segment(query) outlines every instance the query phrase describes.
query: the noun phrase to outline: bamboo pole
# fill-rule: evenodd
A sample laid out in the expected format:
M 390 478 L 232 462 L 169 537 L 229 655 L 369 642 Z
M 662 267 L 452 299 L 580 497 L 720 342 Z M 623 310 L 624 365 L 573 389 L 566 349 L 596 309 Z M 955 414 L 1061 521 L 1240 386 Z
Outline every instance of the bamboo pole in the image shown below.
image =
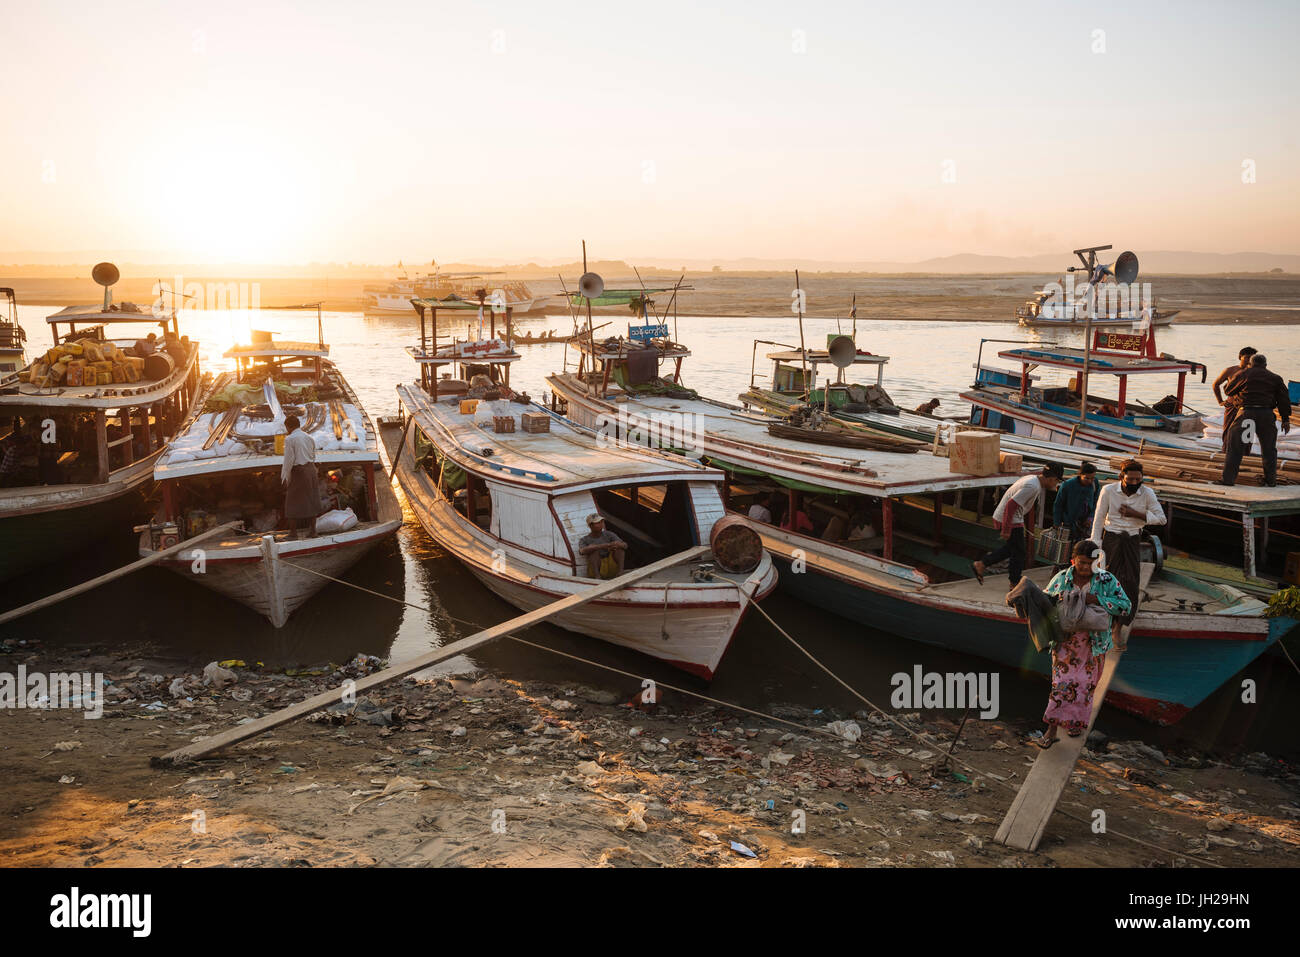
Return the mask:
M 348 686 L 347 692 L 358 694 L 385 683 L 408 675 L 450 658 L 467 653 L 506 635 L 523 630 L 563 612 L 620 589 L 652 574 L 705 555 L 709 550 L 707 546 L 695 546 L 646 566 L 642 567 L 476 633 L 433 651 L 359 679 Z M 335 689 L 317 695 L 246 724 L 238 726 L 155 758 L 150 762 L 157 766 L 187 762 L 216 752 L 318 710 L 340 703 L 344 689 Z
M 139 569 L 156 563 L 186 548 L 192 548 L 196 543 L 237 526 L 240 522 L 230 522 L 213 528 L 164 550 L 157 552 L 110 572 L 7 612 L 0 614 L 0 624 L 6 623 L 95 588 Z

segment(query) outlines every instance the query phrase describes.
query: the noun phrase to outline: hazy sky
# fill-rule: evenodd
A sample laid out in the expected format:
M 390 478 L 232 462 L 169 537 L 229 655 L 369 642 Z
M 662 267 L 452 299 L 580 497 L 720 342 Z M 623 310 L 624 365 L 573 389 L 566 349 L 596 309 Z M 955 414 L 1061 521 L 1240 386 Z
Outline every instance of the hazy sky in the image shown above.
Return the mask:
M 964 251 L 1017 256 L 1110 241 L 1120 248 L 1300 252 L 1300 68 L 1293 48 L 1300 24 L 1296 2 L 1045 3 L 789 3 L 364 2 L 115 2 L 10 2 L 0 63 L 5 148 L 0 153 L 0 252 L 152 250 L 172 260 L 198 262 L 408 261 L 576 256 L 581 237 L 601 256 L 912 260 Z M 1244 161 L 1254 161 L 1254 183 L 1243 183 Z

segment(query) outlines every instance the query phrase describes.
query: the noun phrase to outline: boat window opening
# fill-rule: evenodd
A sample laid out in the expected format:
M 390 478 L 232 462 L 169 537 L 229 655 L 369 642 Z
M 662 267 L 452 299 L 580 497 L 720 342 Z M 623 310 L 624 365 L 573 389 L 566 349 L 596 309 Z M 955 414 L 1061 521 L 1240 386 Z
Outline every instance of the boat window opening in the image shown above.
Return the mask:
M 628 543 L 625 569 L 647 564 L 696 544 L 695 517 L 688 482 L 672 482 L 664 484 L 597 489 L 592 493 L 597 510 L 605 520 L 608 529 Z
M 25 415 L 12 416 L 0 423 L 0 486 L 5 488 L 95 483 L 98 475 L 98 450 L 93 413 L 36 409 Z M 110 461 L 114 461 L 110 448 Z

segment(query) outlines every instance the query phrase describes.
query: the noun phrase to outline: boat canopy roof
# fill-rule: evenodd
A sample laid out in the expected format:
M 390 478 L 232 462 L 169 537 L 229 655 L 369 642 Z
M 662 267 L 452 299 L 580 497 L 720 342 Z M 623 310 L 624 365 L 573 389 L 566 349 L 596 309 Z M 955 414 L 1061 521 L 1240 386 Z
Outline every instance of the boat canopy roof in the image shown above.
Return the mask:
M 812 349 L 790 349 L 766 354 L 769 359 L 779 362 L 800 362 L 806 354 L 807 362 L 815 364 L 827 363 L 832 361 L 828 351 Z M 890 356 L 878 355 L 858 350 L 853 360 L 854 365 L 861 364 L 882 365 L 890 361 Z
M 251 344 L 233 346 L 223 354 L 225 358 L 267 358 L 282 357 L 327 358 L 330 350 L 329 344 L 302 342 L 262 342 Z
M 1151 358 L 1135 355 L 1092 350 L 1087 361 L 1089 374 L 1105 374 L 1120 375 L 1162 373 L 1186 373 L 1201 369 L 1197 363 L 1171 358 Z M 997 354 L 1001 357 L 1032 365 L 1041 365 L 1081 370 L 1085 362 L 1085 350 L 1080 348 L 1031 348 L 1004 349 Z
M 489 479 L 543 489 L 570 492 L 579 488 L 686 481 L 720 482 L 724 477 L 721 471 L 709 469 L 681 456 L 618 444 L 589 431 L 579 429 L 553 415 L 548 432 L 493 433 L 487 412 L 500 416 L 545 410 L 535 404 L 524 405 L 506 400 L 480 401 L 476 413 L 460 414 L 458 398 L 436 402 L 416 385 L 398 385 L 398 393 L 404 407 L 438 449 L 463 468 Z M 486 421 L 489 431 L 479 427 L 479 421 Z
M 630 352 L 651 349 L 657 350 L 660 359 L 668 358 L 672 359 L 688 357 L 691 353 L 687 346 L 664 339 L 632 340 L 622 336 L 597 339 L 593 343 L 587 334 L 580 333 L 571 343 L 581 352 L 592 355 L 597 359 L 615 361 L 626 358 Z
M 462 297 L 452 293 L 444 298 L 430 297 L 412 297 L 410 301 L 417 308 L 473 310 L 480 308 L 480 303 Z M 482 304 L 486 309 L 492 306 L 491 301 L 486 301 Z
M 101 304 L 67 306 L 55 313 L 47 316 L 47 322 L 52 324 L 65 322 L 86 323 L 146 322 L 156 324 L 173 319 L 171 312 L 159 315 L 148 309 L 134 311 L 122 309 L 112 309 L 104 311 Z
M 522 357 L 512 346 L 508 345 L 501 339 L 475 340 L 458 340 L 430 349 L 415 345 L 407 346 L 406 351 L 416 362 L 437 365 L 445 365 L 453 363 L 464 363 L 490 365 L 505 365 L 519 361 Z

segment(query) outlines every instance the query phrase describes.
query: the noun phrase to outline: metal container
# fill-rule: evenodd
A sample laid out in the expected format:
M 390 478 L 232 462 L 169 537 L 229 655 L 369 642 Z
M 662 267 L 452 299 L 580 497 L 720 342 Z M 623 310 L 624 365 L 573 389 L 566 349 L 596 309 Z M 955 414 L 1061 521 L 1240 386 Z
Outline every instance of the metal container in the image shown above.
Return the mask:
M 747 574 L 757 567 L 763 555 L 762 537 L 748 524 L 746 519 L 738 515 L 727 515 L 717 521 L 710 532 L 710 545 L 714 560 L 726 572 Z

